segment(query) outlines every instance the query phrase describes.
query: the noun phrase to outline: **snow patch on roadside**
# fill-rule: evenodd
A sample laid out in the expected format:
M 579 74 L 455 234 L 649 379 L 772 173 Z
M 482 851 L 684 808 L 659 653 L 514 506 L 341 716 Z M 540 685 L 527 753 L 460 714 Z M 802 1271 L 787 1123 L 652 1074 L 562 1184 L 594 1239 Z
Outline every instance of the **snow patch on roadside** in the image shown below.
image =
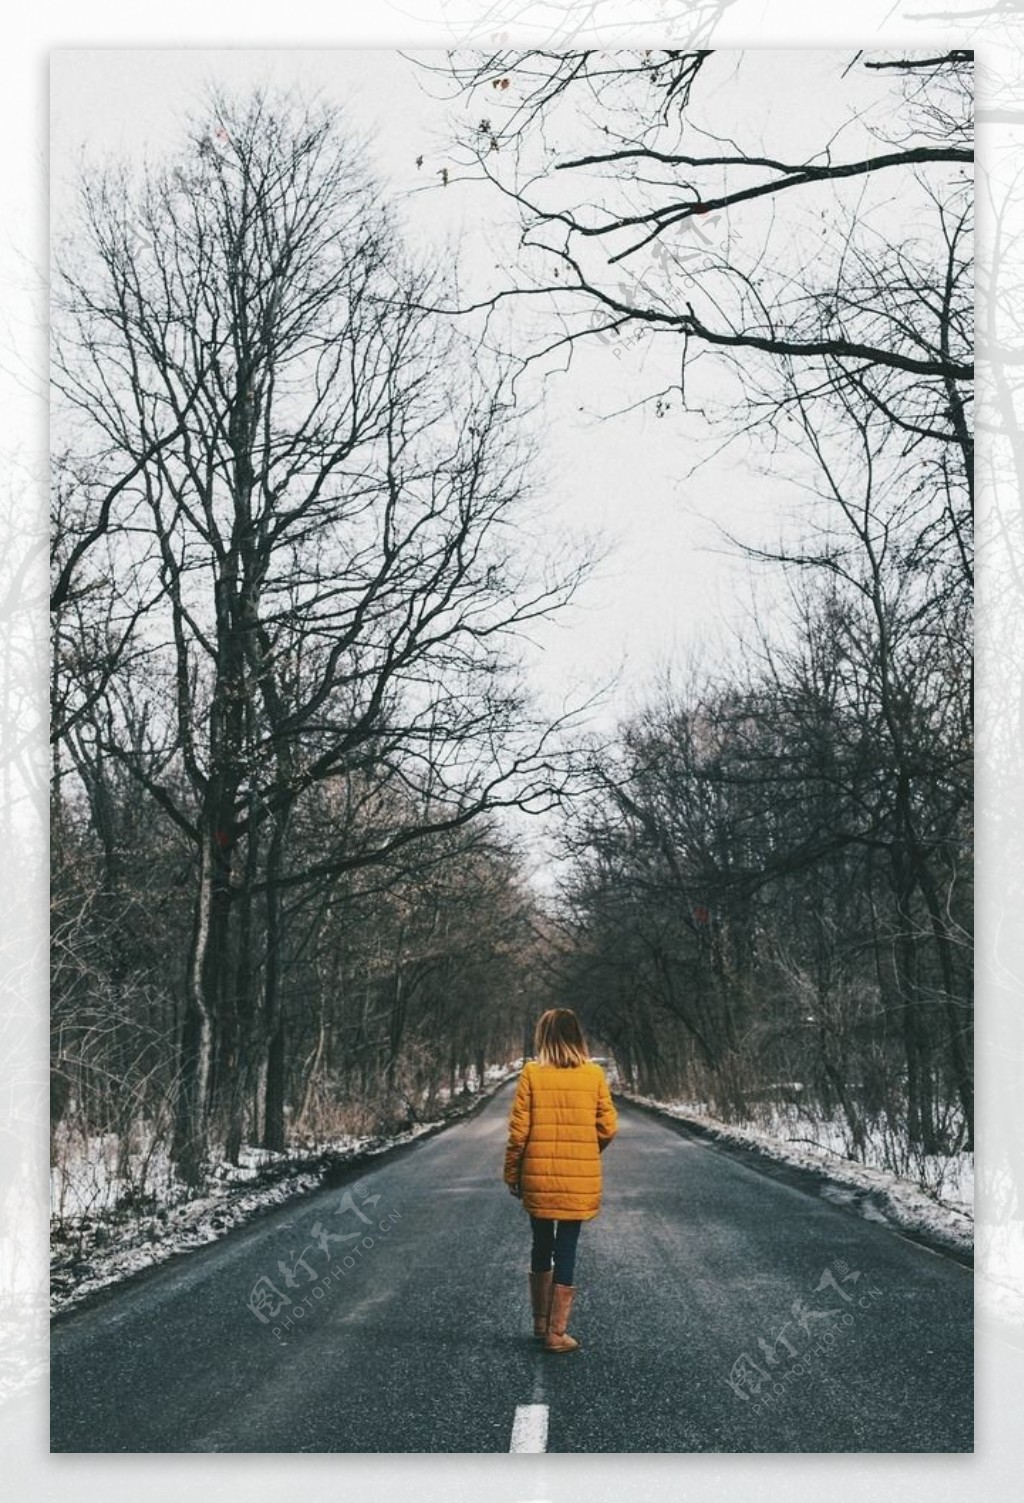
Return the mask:
M 51 1242 L 50 1315 L 68 1310 L 99 1289 L 122 1281 L 141 1269 L 159 1264 L 178 1254 L 214 1242 L 258 1212 L 318 1188 L 326 1174 L 351 1161 L 370 1159 L 458 1120 L 479 1102 L 480 1092 L 475 1090 L 437 1117 L 390 1136 L 358 1137 L 347 1135 L 309 1150 L 278 1153 L 256 1148 L 244 1148 L 237 1166 L 222 1162 L 213 1166 L 207 1185 L 200 1193 L 189 1196 L 168 1166 L 146 1181 L 158 1187 L 137 1205 L 117 1206 L 125 1184 L 116 1175 L 116 1145 L 93 1139 L 80 1157 L 74 1175 L 54 1190 L 54 1204 L 63 1204 L 64 1214 L 54 1225 Z M 484 1092 L 497 1090 L 515 1071 L 492 1065 L 485 1074 Z
M 876 1163 L 862 1163 L 841 1153 L 834 1134 L 822 1133 L 827 1141 L 807 1141 L 812 1132 L 821 1132 L 822 1125 L 780 1113 L 776 1124 L 782 1131 L 773 1132 L 746 1125 L 727 1124 L 687 1103 L 665 1102 L 623 1090 L 622 1097 L 677 1119 L 695 1124 L 716 1137 L 757 1150 L 777 1160 L 826 1174 L 833 1183 L 822 1190 L 823 1197 L 836 1202 L 857 1202 L 860 1213 L 872 1221 L 887 1221 L 900 1229 L 929 1237 L 938 1244 L 961 1251 L 970 1251 L 974 1244 L 974 1188 L 973 1155 L 964 1153 L 945 1161 L 942 1167 L 926 1165 L 927 1176 L 942 1187 L 934 1191 L 900 1176 Z M 800 1129 L 793 1137 L 786 1136 L 786 1127 Z

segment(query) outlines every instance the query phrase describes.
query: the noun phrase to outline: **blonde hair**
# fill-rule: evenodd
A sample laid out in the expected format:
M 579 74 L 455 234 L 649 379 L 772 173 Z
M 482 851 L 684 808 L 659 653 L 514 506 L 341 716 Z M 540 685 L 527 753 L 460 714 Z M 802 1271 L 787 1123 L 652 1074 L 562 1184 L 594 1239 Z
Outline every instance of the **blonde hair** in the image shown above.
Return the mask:
M 571 1067 L 586 1063 L 590 1057 L 577 1016 L 571 1009 L 553 1008 L 543 1013 L 537 1022 L 534 1039 L 534 1054 L 540 1064 L 561 1067 Z

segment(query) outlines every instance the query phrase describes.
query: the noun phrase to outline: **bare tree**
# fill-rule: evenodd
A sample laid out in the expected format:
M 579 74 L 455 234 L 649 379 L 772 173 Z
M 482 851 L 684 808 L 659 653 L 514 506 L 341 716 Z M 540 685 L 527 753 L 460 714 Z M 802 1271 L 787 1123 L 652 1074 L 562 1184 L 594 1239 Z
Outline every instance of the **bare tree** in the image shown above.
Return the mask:
M 865 151 L 864 129 L 855 130 L 857 112 L 805 160 L 784 160 L 702 126 L 701 91 L 722 83 L 736 66 L 761 67 L 771 90 L 771 56 L 653 49 L 613 53 L 506 52 L 451 61 L 448 72 L 474 124 L 458 126 L 450 175 L 481 179 L 520 211 L 518 281 L 489 295 L 487 302 L 524 294 L 545 299 L 560 330 L 544 347 L 549 352 L 592 334 L 623 329 L 628 323 L 682 337 L 680 387 L 688 356 L 704 349 L 835 360 L 846 370 L 887 369 L 913 380 L 969 381 L 973 370 L 969 343 L 934 338 L 932 311 L 925 301 L 896 313 L 855 296 L 839 297 L 859 255 L 872 255 L 873 209 L 898 195 L 905 205 L 956 189 L 974 160 L 971 136 L 971 55 L 963 51 L 907 59 L 835 58 L 837 88 L 852 69 L 894 70 L 903 99 L 898 123 Z M 726 231 L 719 245 L 709 240 L 704 228 L 718 222 Z M 854 136 L 860 149 L 840 156 L 843 133 Z M 592 143 L 578 150 L 561 143 L 569 139 Z M 971 301 L 960 288 L 961 308 Z
M 460 826 L 501 803 L 548 804 L 568 774 L 555 729 L 536 720 L 514 675 L 514 634 L 570 597 L 583 565 L 551 570 L 528 544 L 528 452 L 500 360 L 485 359 L 427 307 L 442 300 L 443 277 L 413 264 L 335 114 L 255 95 L 240 103 L 215 95 L 179 157 L 134 179 L 120 168 L 84 177 L 80 221 L 58 255 L 54 371 L 60 421 L 88 486 L 78 492 L 83 507 L 55 580 L 58 605 L 98 588 L 118 595 L 127 577 L 146 607 L 128 615 L 133 661 L 153 655 L 145 677 L 147 737 L 128 737 L 117 662 L 97 687 L 92 723 L 104 755 L 118 760 L 194 847 L 199 870 L 182 1034 L 177 1160 L 195 1178 L 205 1158 L 212 1091 L 237 1063 L 238 976 L 238 892 L 261 894 L 267 937 L 266 1004 L 272 1141 L 279 1139 L 283 1045 L 277 1001 L 282 888 L 379 860 L 423 834 Z M 382 830 L 376 842 L 354 851 L 345 836 L 317 863 L 297 861 L 289 837 L 298 804 L 319 783 L 380 776 L 426 793 L 433 814 L 424 823 Z M 95 568 L 104 539 L 111 576 Z

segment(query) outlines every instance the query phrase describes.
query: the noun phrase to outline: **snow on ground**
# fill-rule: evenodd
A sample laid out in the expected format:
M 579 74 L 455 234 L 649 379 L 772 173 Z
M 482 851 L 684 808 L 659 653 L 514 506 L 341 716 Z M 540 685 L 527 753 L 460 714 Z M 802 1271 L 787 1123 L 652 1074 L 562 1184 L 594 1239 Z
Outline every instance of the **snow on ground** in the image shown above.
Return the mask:
M 474 1075 L 466 1100 L 461 1095 L 436 1118 L 391 1136 L 342 1136 L 312 1149 L 280 1154 L 258 1148 L 244 1148 L 238 1167 L 222 1162 L 214 1165 L 203 1192 L 190 1195 L 176 1178 L 169 1163 L 154 1152 L 147 1159 L 144 1196 L 126 1197 L 126 1186 L 140 1167 L 132 1155 L 127 1161 L 128 1177 L 117 1174 L 117 1142 L 95 1137 L 70 1158 L 66 1170 L 53 1173 L 50 1314 L 69 1309 L 90 1294 L 179 1253 L 214 1241 L 258 1212 L 319 1187 L 327 1172 L 344 1163 L 371 1158 L 457 1120 L 476 1105 L 480 1095 Z M 485 1072 L 484 1089 L 489 1095 L 515 1071 L 506 1066 L 489 1066 Z
M 831 1183 L 822 1187 L 821 1195 L 837 1203 L 855 1203 L 864 1218 L 889 1222 L 906 1231 L 922 1235 L 935 1243 L 964 1252 L 972 1250 L 974 1239 L 974 1186 L 973 1155 L 964 1153 L 948 1158 L 922 1161 L 922 1183 L 901 1177 L 882 1165 L 882 1144 L 868 1142 L 865 1163 L 849 1156 L 844 1132 L 839 1123 L 812 1121 L 796 1107 L 774 1107 L 767 1110 L 765 1124 L 729 1125 L 690 1102 L 664 1102 L 624 1090 L 622 1096 L 682 1121 L 691 1122 L 718 1139 L 750 1147 L 773 1158 L 825 1174 Z

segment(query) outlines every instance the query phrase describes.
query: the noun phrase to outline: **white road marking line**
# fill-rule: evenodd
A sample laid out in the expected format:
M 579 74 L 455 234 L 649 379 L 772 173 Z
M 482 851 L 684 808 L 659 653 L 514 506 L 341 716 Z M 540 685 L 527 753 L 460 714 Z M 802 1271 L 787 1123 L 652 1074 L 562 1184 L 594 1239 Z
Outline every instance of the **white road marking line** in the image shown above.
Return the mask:
M 548 1405 L 535 1403 L 517 1405 L 515 1413 L 510 1446 L 510 1453 L 542 1453 L 546 1451 L 548 1427 Z

